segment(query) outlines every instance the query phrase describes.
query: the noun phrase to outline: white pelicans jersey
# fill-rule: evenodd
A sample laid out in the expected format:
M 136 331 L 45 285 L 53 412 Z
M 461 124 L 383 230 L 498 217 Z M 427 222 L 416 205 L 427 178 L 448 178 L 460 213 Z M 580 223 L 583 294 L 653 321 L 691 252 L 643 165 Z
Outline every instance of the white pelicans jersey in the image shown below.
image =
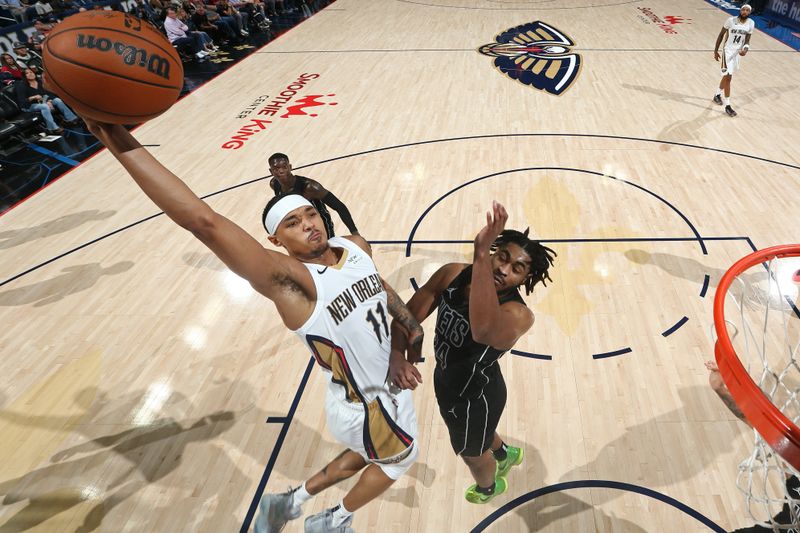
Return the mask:
M 330 392 L 343 402 L 363 410 L 367 422 L 363 428 L 363 444 L 369 459 L 378 460 L 395 456 L 406 450 L 413 441 L 413 437 L 398 425 L 397 402 L 387 383 L 390 351 L 390 317 L 387 302 L 387 295 L 371 257 L 352 241 L 338 236 L 328 240 L 331 247 L 344 249 L 339 263 L 335 266 L 304 263 L 313 278 L 317 293 L 317 303 L 309 319 L 296 332 L 309 347 L 318 364 L 331 375 Z
M 727 31 L 727 37 L 724 45 L 725 51 L 739 50 L 744 46 L 746 35 L 752 34 L 754 27 L 754 21 L 749 17 L 744 23 L 740 22 L 739 18 L 737 15 L 726 20 L 724 27 Z

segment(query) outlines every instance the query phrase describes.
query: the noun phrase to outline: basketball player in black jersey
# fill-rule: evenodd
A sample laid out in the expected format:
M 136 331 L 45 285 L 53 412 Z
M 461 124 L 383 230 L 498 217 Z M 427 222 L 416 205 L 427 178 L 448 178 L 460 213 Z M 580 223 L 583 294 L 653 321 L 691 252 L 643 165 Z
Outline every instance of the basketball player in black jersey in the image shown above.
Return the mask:
M 508 216 L 504 207 L 494 201 L 492 213 L 487 213 L 487 224 L 475 238 L 473 265 L 453 263 L 442 266 L 406 305 L 420 323 L 438 308 L 434 346 L 436 361 L 434 384 L 440 412 L 448 428 L 453 449 L 467 464 L 476 482 L 466 490 L 465 498 L 472 503 L 485 503 L 507 490 L 506 476 L 512 467 L 522 462 L 524 450 L 506 445 L 495 431 L 506 403 L 506 386 L 497 361 L 533 325 L 534 317 L 519 293 L 519 286 L 524 285 L 528 295 L 537 283 L 549 280 L 548 269 L 553 263 L 555 252 L 528 238 L 527 231 L 503 230 Z M 390 376 L 397 387 L 414 389 L 421 382 L 420 373 L 408 362 L 417 362 L 418 354 L 409 349 L 407 360 L 403 355 L 406 351 L 403 326 L 393 323 L 393 350 L 390 363 Z
M 294 175 L 287 155 L 280 153 L 275 153 L 268 158 L 270 171 L 274 176 L 270 181 L 270 186 L 276 196 L 290 193 L 299 194 L 309 200 L 319 213 L 326 229 L 328 238 L 335 237 L 333 221 L 326 206 L 330 207 L 338 213 L 341 219 L 348 228 L 351 234 L 358 235 L 358 230 L 346 205 L 317 181 L 302 176 Z

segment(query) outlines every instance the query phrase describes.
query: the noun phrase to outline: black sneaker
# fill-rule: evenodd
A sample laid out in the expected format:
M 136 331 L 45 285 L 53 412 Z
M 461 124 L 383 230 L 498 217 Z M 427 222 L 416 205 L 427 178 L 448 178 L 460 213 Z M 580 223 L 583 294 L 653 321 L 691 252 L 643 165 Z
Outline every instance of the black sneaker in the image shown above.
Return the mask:
M 725 107 L 725 111 L 728 116 L 733 117 L 737 116 L 737 113 L 732 109 L 733 108 L 729 105 Z
M 723 103 L 722 98 L 721 100 L 721 95 L 715 95 L 713 99 L 713 102 L 718 105 L 722 105 Z

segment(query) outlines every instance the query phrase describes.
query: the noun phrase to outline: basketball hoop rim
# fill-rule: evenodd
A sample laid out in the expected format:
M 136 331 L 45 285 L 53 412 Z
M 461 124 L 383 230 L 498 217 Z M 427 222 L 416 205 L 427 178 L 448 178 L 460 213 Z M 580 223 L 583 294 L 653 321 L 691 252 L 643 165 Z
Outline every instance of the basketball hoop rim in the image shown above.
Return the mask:
M 733 264 L 722 277 L 716 289 L 713 313 L 717 338 L 715 345 L 715 358 L 722 377 L 734 400 L 746 418 L 768 444 L 787 462 L 796 470 L 800 471 L 800 429 L 785 416 L 769 399 L 752 379 L 737 355 L 728 335 L 724 312 L 726 295 L 734 279 L 753 266 L 776 258 L 800 256 L 800 244 L 774 246 L 759 250 L 742 258 Z

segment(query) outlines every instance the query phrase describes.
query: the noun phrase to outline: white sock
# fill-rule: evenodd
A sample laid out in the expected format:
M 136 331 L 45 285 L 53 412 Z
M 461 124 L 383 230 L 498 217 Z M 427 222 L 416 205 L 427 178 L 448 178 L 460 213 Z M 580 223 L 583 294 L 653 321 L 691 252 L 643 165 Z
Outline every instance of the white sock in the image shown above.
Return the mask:
M 332 527 L 337 527 L 344 523 L 353 513 L 346 510 L 342 501 L 339 505 L 334 508 L 333 507 Z
M 300 506 L 311 499 L 314 496 L 308 493 L 305 487 L 305 483 L 304 483 L 292 492 L 292 506 Z
M 725 107 L 726 106 L 730 106 L 730 99 L 729 97 L 724 97 L 723 99 Z
M 722 92 L 722 89 L 721 88 L 717 88 L 717 90 L 715 94 L 717 96 L 721 96 Z

